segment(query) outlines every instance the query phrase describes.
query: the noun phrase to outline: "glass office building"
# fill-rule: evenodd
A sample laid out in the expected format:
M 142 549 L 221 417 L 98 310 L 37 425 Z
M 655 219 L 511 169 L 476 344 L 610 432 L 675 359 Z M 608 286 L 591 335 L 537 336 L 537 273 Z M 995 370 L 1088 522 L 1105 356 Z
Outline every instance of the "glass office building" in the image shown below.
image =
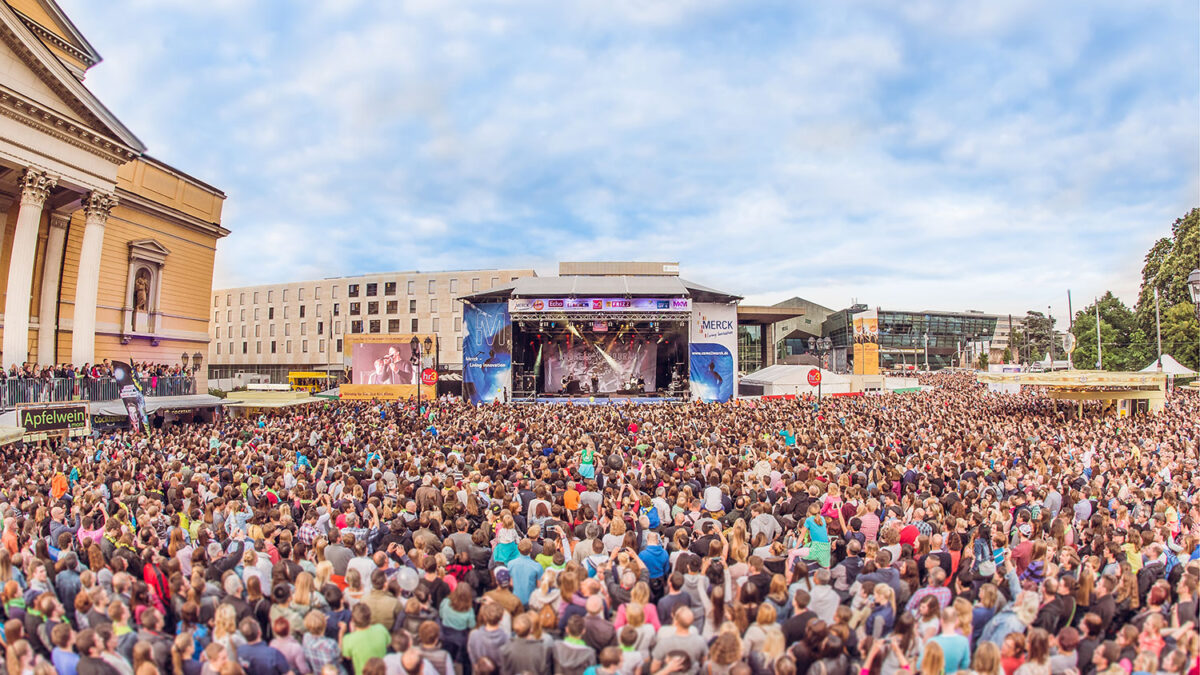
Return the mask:
M 901 311 L 878 309 L 880 367 L 883 371 L 917 369 L 938 370 L 952 366 L 969 365 L 960 363 L 971 344 L 990 343 L 996 334 L 998 316 L 973 312 Z M 853 331 L 852 324 L 853 315 L 867 309 L 864 304 L 831 314 L 822 327 L 824 334 L 831 338 L 834 351 L 842 353 L 852 362 Z

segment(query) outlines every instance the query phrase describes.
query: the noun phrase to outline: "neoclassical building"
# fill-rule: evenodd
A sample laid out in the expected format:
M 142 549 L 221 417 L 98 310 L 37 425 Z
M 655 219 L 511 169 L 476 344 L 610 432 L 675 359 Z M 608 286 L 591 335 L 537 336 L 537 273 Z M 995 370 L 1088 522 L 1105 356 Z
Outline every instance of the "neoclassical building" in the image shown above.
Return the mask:
M 213 265 L 217 241 L 229 233 L 220 224 L 223 192 L 145 154 L 147 148 L 84 86 L 85 75 L 100 57 L 53 0 L 0 0 L 0 243 L 2 367 L 26 363 L 92 363 L 109 357 L 177 364 L 184 356 L 207 355 Z

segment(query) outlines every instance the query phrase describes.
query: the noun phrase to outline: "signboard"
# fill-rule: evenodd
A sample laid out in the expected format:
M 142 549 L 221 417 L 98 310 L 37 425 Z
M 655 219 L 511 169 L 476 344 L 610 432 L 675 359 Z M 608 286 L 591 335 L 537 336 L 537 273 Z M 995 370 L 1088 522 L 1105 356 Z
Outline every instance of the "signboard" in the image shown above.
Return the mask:
M 425 368 L 421 374 L 421 381 L 423 385 L 430 386 L 436 385 L 438 379 L 438 375 L 436 370 L 432 368 Z
M 807 381 L 810 386 L 817 386 L 821 383 L 822 377 L 820 370 L 813 368 L 807 374 Z
M 573 311 L 604 312 L 690 312 L 693 304 L 689 298 L 523 298 L 508 300 L 508 308 L 509 312 L 532 313 L 551 313 Z
M 39 440 L 58 435 L 75 436 L 90 434 L 90 417 L 89 402 L 62 404 L 39 404 L 19 405 L 17 409 L 18 424 L 25 429 L 24 441 Z

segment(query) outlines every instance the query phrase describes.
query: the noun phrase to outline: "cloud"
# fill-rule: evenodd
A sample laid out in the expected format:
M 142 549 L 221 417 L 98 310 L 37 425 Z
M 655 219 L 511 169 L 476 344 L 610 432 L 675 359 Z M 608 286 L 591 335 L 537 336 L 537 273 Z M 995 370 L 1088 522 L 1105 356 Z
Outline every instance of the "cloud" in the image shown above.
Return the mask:
M 296 7 L 278 0 L 244 3 L 120 2 L 100 4 L 63 0 L 63 5 L 106 58 L 87 83 L 162 158 L 227 190 L 230 237 L 219 244 L 217 284 L 232 285 L 403 269 L 534 266 L 548 274 L 561 259 L 679 259 L 687 277 L 767 303 L 798 294 L 837 308 L 855 299 L 875 305 L 1019 312 L 1062 299 L 1068 286 L 1085 297 L 1111 289 L 1129 298 L 1144 249 L 1200 198 L 1200 83 L 1184 64 L 1200 60 L 1190 29 L 1200 18 L 1195 4 L 915 2 L 824 6 L 703 0 L 562 3 L 497 0 L 464 3 L 327 1 Z M 126 39 L 133 24 L 146 39 Z

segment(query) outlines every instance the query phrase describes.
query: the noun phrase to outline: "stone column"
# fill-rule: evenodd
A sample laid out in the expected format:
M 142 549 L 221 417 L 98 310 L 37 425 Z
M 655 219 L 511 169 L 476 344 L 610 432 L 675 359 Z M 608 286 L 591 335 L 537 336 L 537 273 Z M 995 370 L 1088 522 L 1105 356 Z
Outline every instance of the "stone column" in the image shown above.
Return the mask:
M 105 226 L 110 212 L 118 199 L 112 194 L 93 191 L 84 199 L 85 227 L 81 247 L 73 316 L 71 362 L 78 367 L 95 362 L 94 349 L 98 284 Z
M 45 364 L 57 363 L 57 332 L 59 289 L 62 268 L 64 247 L 70 218 L 70 213 L 55 211 L 50 214 L 50 224 L 46 246 L 39 312 L 38 349 L 38 361 Z
M 15 200 L 15 199 L 7 195 L 0 194 L 0 246 L 4 241 L 6 231 L 8 218 L 8 214 Z
M 57 183 L 57 178 L 41 170 L 29 168 L 23 172 L 19 182 L 21 189 L 20 204 L 11 252 L 6 295 L 2 361 L 6 365 L 26 363 L 29 351 L 28 338 L 32 281 L 36 252 L 37 239 L 44 202 Z

